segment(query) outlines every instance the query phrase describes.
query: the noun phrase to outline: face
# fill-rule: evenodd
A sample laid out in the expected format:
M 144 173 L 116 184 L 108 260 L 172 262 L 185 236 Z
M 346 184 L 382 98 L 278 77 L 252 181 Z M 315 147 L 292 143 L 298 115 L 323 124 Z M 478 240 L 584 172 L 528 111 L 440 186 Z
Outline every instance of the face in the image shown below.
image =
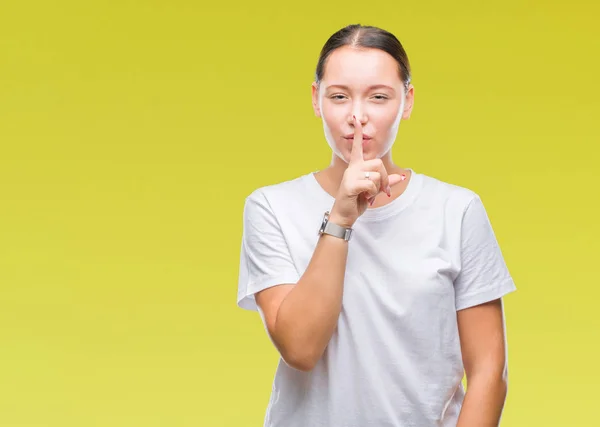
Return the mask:
M 326 138 L 334 153 L 345 162 L 349 161 L 354 132 L 353 115 L 362 122 L 364 139 L 363 146 L 365 160 L 379 158 L 388 154 L 395 140 L 401 119 L 409 119 L 412 108 L 414 91 L 411 85 L 406 94 L 399 73 L 398 64 L 392 56 L 379 49 L 358 49 L 345 46 L 332 52 L 327 60 L 323 78 L 319 85 L 313 83 L 312 91 L 313 107 L 316 115 L 322 119 Z

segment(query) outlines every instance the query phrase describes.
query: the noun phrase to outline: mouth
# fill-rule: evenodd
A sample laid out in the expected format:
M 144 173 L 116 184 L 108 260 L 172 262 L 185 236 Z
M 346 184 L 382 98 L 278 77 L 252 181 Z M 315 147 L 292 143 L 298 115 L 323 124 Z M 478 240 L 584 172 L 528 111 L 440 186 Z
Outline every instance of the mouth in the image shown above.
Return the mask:
M 343 138 L 348 140 L 353 141 L 354 139 L 354 134 L 349 134 L 344 136 L 343 137 Z M 363 141 L 365 141 L 373 139 L 370 135 L 363 134 Z
M 363 135 L 363 141 L 362 143 L 363 147 L 367 145 L 372 141 L 372 137 L 366 136 Z M 354 142 L 354 137 L 352 136 L 349 137 L 345 136 L 344 138 L 351 146 Z

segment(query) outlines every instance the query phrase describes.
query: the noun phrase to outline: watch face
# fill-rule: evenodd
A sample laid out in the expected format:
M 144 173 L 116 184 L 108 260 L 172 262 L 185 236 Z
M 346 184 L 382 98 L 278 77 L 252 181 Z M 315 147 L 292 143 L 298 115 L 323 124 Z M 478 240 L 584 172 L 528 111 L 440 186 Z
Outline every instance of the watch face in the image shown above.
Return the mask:
M 319 234 L 321 234 L 324 232 L 326 225 L 328 221 L 328 212 L 326 212 L 323 218 L 323 220 L 321 226 L 319 230 Z

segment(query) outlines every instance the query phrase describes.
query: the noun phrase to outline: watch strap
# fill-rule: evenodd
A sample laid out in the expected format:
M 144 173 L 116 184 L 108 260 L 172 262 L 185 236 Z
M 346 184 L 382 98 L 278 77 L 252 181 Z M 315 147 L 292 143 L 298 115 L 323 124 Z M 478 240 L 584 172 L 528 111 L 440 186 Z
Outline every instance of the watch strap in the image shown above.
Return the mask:
M 352 228 L 346 228 L 334 223 L 329 221 L 329 212 L 326 212 L 324 216 L 322 225 L 319 231 L 319 234 L 326 234 L 343 239 L 346 241 L 350 240 L 352 233 Z

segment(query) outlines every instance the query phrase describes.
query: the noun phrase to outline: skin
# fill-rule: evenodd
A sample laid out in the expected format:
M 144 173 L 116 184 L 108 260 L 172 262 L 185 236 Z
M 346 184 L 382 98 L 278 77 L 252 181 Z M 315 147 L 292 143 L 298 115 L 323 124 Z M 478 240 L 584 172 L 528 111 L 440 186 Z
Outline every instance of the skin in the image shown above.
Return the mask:
M 333 154 L 329 167 L 314 175 L 325 190 L 335 197 L 329 220 L 350 228 L 368 207 L 376 208 L 390 202 L 404 191 L 410 179 L 410 172 L 397 166 L 392 159 L 391 151 L 401 120 L 410 119 L 414 101 L 414 89 L 411 84 L 405 93 L 398 71 L 398 64 L 391 56 L 379 50 L 344 47 L 333 52 L 328 59 L 322 82 L 312 84 L 312 101 L 315 115 L 323 120 L 324 132 Z M 285 361 L 291 366 L 303 371 L 310 371 L 320 358 L 334 331 L 341 308 L 348 243 L 332 236 L 325 235 L 320 238 L 310 263 L 298 283 L 275 286 L 256 294 L 257 305 L 269 335 Z M 461 347 L 468 387 L 457 427 L 491 427 L 499 424 L 507 392 L 507 366 L 505 328 L 502 299 L 458 311 L 457 316 Z M 365 179 L 365 170 L 371 173 L 370 179 Z M 402 181 L 400 176 L 403 172 L 409 178 Z M 372 139 L 365 140 L 363 135 L 371 135 Z M 353 135 L 351 139 L 343 138 L 349 134 Z
M 414 100 L 414 88 L 411 84 L 406 91 L 399 75 L 398 64 L 389 54 L 377 49 L 361 49 L 345 46 L 332 52 L 327 60 L 324 75 L 320 82 L 312 84 L 312 105 L 316 116 L 322 119 L 326 139 L 332 150 L 332 159 L 329 167 L 315 174 L 316 179 L 327 192 L 336 197 L 344 173 L 350 160 L 352 141 L 343 137 L 355 131 L 354 116 L 361 125 L 363 134 L 374 138 L 365 142 L 363 149 L 364 160 L 380 159 L 387 173 L 405 174 L 408 179 L 394 186 L 391 197 L 387 197 L 383 194 L 376 196 L 373 207 L 383 206 L 399 196 L 405 189 L 410 177 L 410 172 L 393 163 L 391 151 L 401 120 L 408 120 L 412 112 Z

